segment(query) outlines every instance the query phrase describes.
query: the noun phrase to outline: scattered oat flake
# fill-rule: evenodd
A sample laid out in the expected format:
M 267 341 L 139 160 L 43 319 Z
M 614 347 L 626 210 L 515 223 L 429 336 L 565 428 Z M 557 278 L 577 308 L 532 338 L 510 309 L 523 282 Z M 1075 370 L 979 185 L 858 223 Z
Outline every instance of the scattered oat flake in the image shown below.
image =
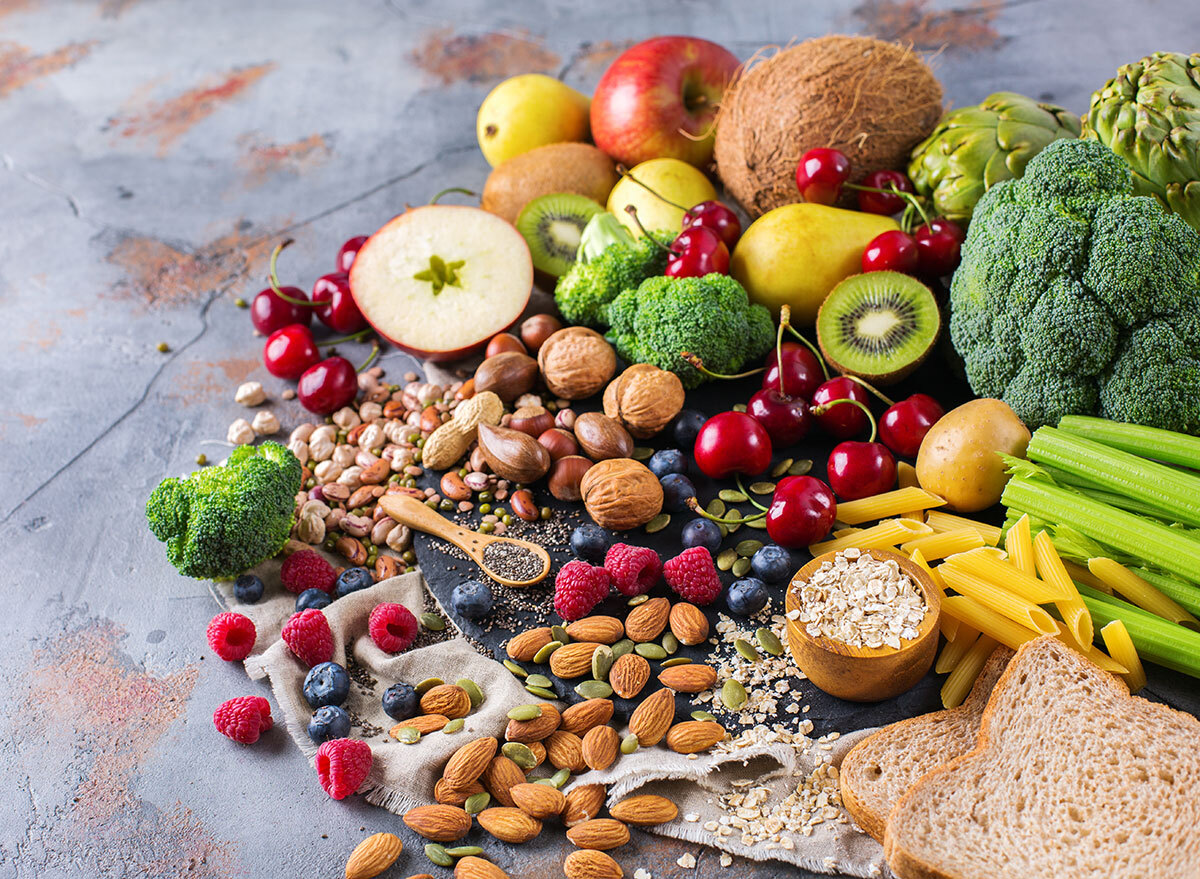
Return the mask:
M 686 853 L 677 859 L 676 863 L 681 867 L 685 869 L 694 869 L 696 866 L 696 859 L 691 853 Z

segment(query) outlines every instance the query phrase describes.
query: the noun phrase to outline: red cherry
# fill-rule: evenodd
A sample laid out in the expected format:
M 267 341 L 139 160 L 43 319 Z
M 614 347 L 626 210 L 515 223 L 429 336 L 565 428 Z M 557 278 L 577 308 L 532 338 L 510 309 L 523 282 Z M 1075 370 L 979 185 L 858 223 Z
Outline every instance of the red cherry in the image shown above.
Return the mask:
M 935 232 L 929 232 L 923 237 L 916 238 L 919 267 L 922 274 L 928 277 L 939 278 L 953 273 L 960 263 L 961 255 L 961 241 L 949 229 Z
M 357 376 L 353 363 L 342 357 L 334 355 L 311 366 L 300 376 L 297 388 L 297 397 L 306 409 L 316 414 L 329 415 L 354 401 L 358 389 Z
M 279 329 L 292 324 L 301 324 L 306 326 L 310 324 L 313 308 L 295 304 L 280 298 L 271 287 L 260 291 L 253 299 L 250 310 L 251 321 L 256 330 L 265 335 L 269 335 Z M 280 288 L 282 293 L 292 298 L 307 301 L 307 295 L 301 290 L 293 285 Z
M 793 476 L 784 478 L 778 482 L 766 517 L 766 530 L 773 541 L 781 546 L 792 548 L 808 547 L 828 534 L 835 520 L 837 504 L 833 493 L 826 484 L 811 476 Z
M 334 272 L 320 277 L 314 284 L 311 301 L 325 303 L 316 308 L 317 314 L 321 321 L 336 332 L 346 334 L 356 333 L 367 325 L 351 294 L 348 277 L 345 272 Z
M 918 239 L 940 232 L 949 232 L 961 243 L 965 241 L 966 232 L 959 224 L 944 217 L 937 217 L 917 227 L 912 234 Z
M 917 243 L 912 236 L 898 230 L 891 230 L 882 233 L 871 240 L 862 254 L 861 265 L 863 272 L 890 270 L 914 275 L 919 266 L 919 259 Z
M 817 388 L 826 378 L 817 357 L 804 345 L 797 342 L 784 342 L 781 346 L 783 367 L 782 382 L 779 364 L 780 358 L 774 350 L 768 354 L 765 361 L 767 368 L 762 381 L 762 389 L 781 391 L 791 396 L 809 400 Z
M 718 234 L 729 250 L 733 248 L 741 234 L 741 223 L 736 213 L 721 202 L 710 200 L 697 204 L 685 212 L 681 225 L 684 230 L 695 227 L 710 228 Z
M 319 352 L 309 328 L 301 324 L 292 324 L 276 331 L 268 337 L 263 349 L 263 362 L 269 372 L 276 377 L 295 381 L 311 366 L 319 360 Z
M 729 251 L 721 237 L 713 229 L 703 226 L 693 226 L 681 232 L 671 244 L 670 249 L 675 255 L 670 259 L 664 272 L 665 276 L 678 278 L 691 277 L 700 277 L 712 273 L 727 273 L 729 265 Z
M 813 413 L 817 422 L 824 431 L 835 438 L 844 439 L 864 432 L 869 426 L 869 421 L 864 411 L 849 402 L 829 406 L 826 411 Z M 861 385 L 842 375 L 821 384 L 814 393 L 812 399 L 814 408 L 829 404 L 836 400 L 846 399 L 855 400 L 866 406 L 869 402 L 866 390 Z
M 894 404 L 885 411 L 879 421 L 879 439 L 896 454 L 905 457 L 915 457 L 926 434 L 929 430 L 946 412 L 937 400 L 927 394 L 917 393 Z
M 718 479 L 737 474 L 753 476 L 763 472 L 769 466 L 772 453 L 771 440 L 765 428 L 756 420 L 744 412 L 726 411 L 709 418 L 700 429 L 695 442 L 693 453 L 699 469 L 710 478 Z
M 850 170 L 850 160 L 839 150 L 828 148 L 815 148 L 803 154 L 796 171 L 796 185 L 805 202 L 832 206 L 838 199 L 842 187 L 849 178 Z
M 772 448 L 781 448 L 795 444 L 806 436 L 810 428 L 812 419 L 807 402 L 802 398 L 785 395 L 774 389 L 765 389 L 757 392 L 751 397 L 747 405 L 747 413 L 764 427 L 771 440 Z
M 846 441 L 835 446 L 829 455 L 827 471 L 829 483 L 838 496 L 845 500 L 852 500 L 886 492 L 896 485 L 896 463 L 892 454 L 883 444 L 876 442 Z
M 862 182 L 862 186 L 886 191 L 880 192 L 857 190 L 857 198 L 859 209 L 864 212 L 883 215 L 893 215 L 903 210 L 906 204 L 905 198 L 890 191 L 894 188 L 902 192 L 913 193 L 913 187 L 907 176 L 900 172 L 892 170 L 877 170 L 867 175 Z
M 343 243 L 339 251 L 336 264 L 338 272 L 349 272 L 351 266 L 358 252 L 368 239 L 368 236 L 355 236 Z

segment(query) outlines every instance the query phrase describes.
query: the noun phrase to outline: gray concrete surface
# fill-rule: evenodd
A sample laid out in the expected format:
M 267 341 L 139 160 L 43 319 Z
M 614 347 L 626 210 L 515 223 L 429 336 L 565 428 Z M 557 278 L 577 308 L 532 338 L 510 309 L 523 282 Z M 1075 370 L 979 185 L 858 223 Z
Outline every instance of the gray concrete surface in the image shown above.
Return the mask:
M 262 690 L 206 651 L 202 630 L 215 609 L 204 585 L 177 577 L 141 521 L 144 498 L 163 475 L 186 471 L 240 412 L 231 393 L 241 379 L 262 379 L 274 397 L 283 388 L 260 367 L 258 341 L 233 300 L 258 290 L 270 245 L 287 233 L 298 240 L 287 256 L 287 276 L 309 280 L 330 269 L 338 245 L 448 185 L 480 186 L 488 170 L 474 143 L 474 111 L 485 92 L 504 75 L 539 69 L 589 90 L 608 60 L 628 42 L 663 32 L 713 37 L 746 58 L 759 47 L 834 31 L 862 32 L 906 40 L 933 52 L 950 102 L 968 104 L 1001 87 L 1055 100 L 1077 110 L 1118 65 L 1156 49 L 1196 50 L 1200 21 L 1193 0 L 1143 2 L 875 0 L 836 2 L 510 0 L 506 2 L 267 2 L 135 0 L 0 0 L 0 328 L 7 343 L 0 377 L 0 581 L 5 584 L 0 699 L 0 877 L 339 876 L 346 854 L 365 833 L 399 827 L 398 818 L 354 800 L 334 804 L 320 791 L 302 757 L 282 734 L 244 750 L 213 734 L 210 712 L 225 697 Z M 640 835 L 620 860 L 663 877 L 718 874 L 716 854 Z M 545 842 L 500 853 L 514 878 L 558 876 L 566 841 L 549 833 Z M 387 875 L 403 876 L 427 869 L 409 834 L 403 861 Z M 737 875 L 768 878 L 784 870 L 738 863 Z M 695 872 L 674 866 L 684 850 L 701 855 Z M 302 414 L 293 403 L 274 407 L 290 426 Z M 383 364 L 395 374 L 410 365 L 394 353 Z

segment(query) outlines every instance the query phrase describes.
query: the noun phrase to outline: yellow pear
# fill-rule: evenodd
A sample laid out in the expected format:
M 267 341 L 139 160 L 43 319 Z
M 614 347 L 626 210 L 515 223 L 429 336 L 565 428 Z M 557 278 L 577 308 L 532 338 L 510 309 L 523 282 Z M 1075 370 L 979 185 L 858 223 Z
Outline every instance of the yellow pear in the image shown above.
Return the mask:
M 716 199 L 716 191 L 707 177 L 695 167 L 681 160 L 672 158 L 656 158 L 638 164 L 616 184 L 609 196 L 607 207 L 635 237 L 641 233 L 625 207 L 632 204 L 637 210 L 637 217 L 646 230 L 667 232 L 673 235 L 680 232 L 684 210 L 704 201 Z
M 477 118 L 477 137 L 485 159 L 494 167 L 512 157 L 550 143 L 586 140 L 589 134 L 590 98 L 554 78 L 541 74 L 524 74 L 509 78 L 498 85 L 487 95 L 480 107 Z

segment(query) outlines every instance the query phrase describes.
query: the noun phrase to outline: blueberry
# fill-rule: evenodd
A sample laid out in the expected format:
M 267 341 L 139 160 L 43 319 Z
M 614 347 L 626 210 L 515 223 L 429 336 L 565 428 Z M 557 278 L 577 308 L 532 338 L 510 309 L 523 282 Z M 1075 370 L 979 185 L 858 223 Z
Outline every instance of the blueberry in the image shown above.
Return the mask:
M 683 449 L 690 450 L 694 447 L 695 441 L 700 429 L 707 419 L 705 414 L 697 410 L 684 409 L 676 417 L 673 429 L 675 442 Z
M 384 711 L 392 718 L 396 720 L 404 720 L 416 715 L 418 708 L 418 699 L 414 686 L 401 682 L 393 685 L 383 692 L 382 705 Z
M 327 705 L 319 708 L 315 711 L 307 727 L 308 734 L 313 741 L 318 744 L 335 739 L 344 738 L 349 735 L 351 724 L 350 718 L 343 708 L 332 705 Z
M 681 541 L 685 548 L 701 546 L 709 550 L 711 554 L 715 557 L 719 551 L 722 540 L 722 535 L 719 527 L 716 523 L 704 518 L 696 518 L 687 523 L 682 530 Z
M 730 612 L 748 617 L 760 611 L 766 605 L 768 598 L 766 586 L 762 581 L 756 578 L 744 578 L 733 583 L 728 590 L 726 599 Z
M 333 600 L 331 596 L 323 590 L 315 588 L 309 588 L 298 595 L 295 604 L 295 610 L 298 612 L 308 609 L 321 609 L 328 606 Z
M 339 705 L 344 702 L 349 693 L 350 679 L 345 669 L 339 664 L 332 662 L 324 662 L 312 667 L 306 676 L 303 688 L 304 695 L 311 707 L 316 708 L 328 705 Z
M 374 580 L 370 571 L 364 567 L 354 567 L 344 571 L 337 579 L 335 590 L 336 597 L 340 598 L 353 592 L 368 588 L 374 584 Z
M 455 611 L 467 619 L 477 620 L 490 613 L 493 607 L 493 596 L 489 587 L 484 583 L 473 580 L 468 580 L 457 585 L 454 589 L 451 596 L 451 604 Z
M 654 453 L 650 458 L 647 464 L 648 468 L 660 479 L 669 473 L 685 474 L 687 469 L 686 456 L 679 449 L 665 449 Z
M 604 529 L 597 525 L 591 524 L 584 524 L 575 528 L 570 537 L 570 543 L 572 551 L 577 558 L 595 565 L 602 564 L 608 550 L 612 544 L 612 539 Z
M 258 602 L 263 596 L 265 587 L 261 578 L 254 574 L 247 573 L 237 577 L 234 587 L 234 595 L 237 602 L 244 604 L 252 604 Z
M 791 576 L 794 570 L 790 552 L 781 546 L 771 544 L 761 547 L 751 558 L 751 568 L 755 576 L 765 583 L 774 585 L 786 582 Z
M 664 510 L 671 512 L 683 512 L 688 509 L 686 501 L 696 496 L 696 491 L 692 482 L 688 477 L 678 473 L 669 473 L 660 479 L 664 494 Z

